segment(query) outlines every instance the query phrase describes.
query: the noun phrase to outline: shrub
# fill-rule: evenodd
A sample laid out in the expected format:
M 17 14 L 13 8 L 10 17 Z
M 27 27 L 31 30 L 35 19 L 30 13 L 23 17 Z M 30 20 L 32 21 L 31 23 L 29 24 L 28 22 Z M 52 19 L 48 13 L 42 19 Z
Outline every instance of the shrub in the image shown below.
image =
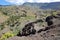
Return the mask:
M 0 26 L 0 30 L 3 30 L 4 26 L 2 23 Z
M 57 12 L 53 12 L 53 14 L 51 15 L 56 16 L 57 14 Z
M 15 35 L 11 32 L 6 32 L 8 33 L 3 34 L 1 38 L 0 39 L 1 40 L 5 40 L 10 37 L 13 37 Z

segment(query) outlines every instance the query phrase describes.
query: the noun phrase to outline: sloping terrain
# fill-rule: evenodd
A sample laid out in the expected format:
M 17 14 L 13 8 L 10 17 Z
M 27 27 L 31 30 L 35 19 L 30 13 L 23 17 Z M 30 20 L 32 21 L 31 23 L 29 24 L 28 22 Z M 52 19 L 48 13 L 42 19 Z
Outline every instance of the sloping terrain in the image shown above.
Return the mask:
M 0 24 L 7 20 L 9 17 L 2 14 L 2 12 L 0 12 Z
M 60 2 L 56 2 L 46 3 L 27 3 L 29 2 L 22 4 L 26 6 L 26 5 L 28 6 L 39 7 L 41 9 L 49 9 L 56 10 L 60 10 L 60 4 L 59 6 Z
M 21 37 L 21 36 L 16 36 L 8 39 L 8 40 L 60 40 L 60 23 L 56 23 L 56 19 L 55 22 L 53 23 L 53 25 L 47 27 L 41 28 L 39 32 L 33 35 L 32 34 L 27 36 L 23 36 Z M 60 18 L 57 19 L 60 22 Z M 54 20 L 54 19 L 53 19 Z M 56 23 L 56 24 L 55 23 Z M 42 29 L 42 30 L 41 30 Z
M 35 35 L 24 37 L 25 36 L 21 37 L 16 36 L 11 38 L 7 39 L 9 40 L 60 40 L 60 31 L 59 33 L 60 27 L 56 27 L 58 28 L 55 28 L 48 30 L 44 32 L 44 31 L 40 33 L 35 34 Z
M 1 21 L 0 21 L 0 40 L 7 40 L 8 39 L 8 40 L 24 40 L 25 38 L 26 40 L 32 40 L 33 39 L 34 40 L 34 39 L 37 40 L 37 39 L 40 40 L 41 39 L 41 40 L 46 40 L 46 39 L 44 39 L 45 38 L 43 34 L 47 32 L 47 30 L 50 30 L 50 34 L 49 33 L 47 33 L 47 36 L 48 36 L 48 34 L 49 34 L 50 37 L 50 34 L 51 34 L 51 29 L 53 34 L 53 29 L 55 30 L 59 30 L 54 28 L 52 29 L 50 28 L 50 26 L 47 25 L 46 18 L 50 16 L 53 16 L 54 18 L 53 18 L 54 20 L 52 20 L 53 21 L 53 23 L 50 21 L 51 23 L 48 22 L 48 24 L 50 24 L 51 25 L 51 23 L 53 24 L 54 23 L 53 27 L 55 27 L 55 26 L 54 26 L 56 24 L 58 25 L 60 23 L 60 10 L 50 10 L 49 8 L 48 10 L 39 9 L 38 7 L 32 7 L 32 6 L 23 6 L 23 5 L 22 6 L 16 6 L 14 5 L 14 6 L 0 6 L 0 10 L 1 12 L 0 12 L 0 19 Z M 56 28 L 60 28 L 56 26 Z M 40 36 L 43 35 L 43 37 Z M 45 29 L 48 28 L 47 30 Z M 21 36 L 23 36 L 21 37 Z M 22 38 L 24 38 L 22 39 Z M 52 18 L 51 18 L 52 19 Z M 41 31 L 42 30 L 42 31 Z M 40 31 L 41 31 L 41 32 Z M 57 33 L 58 33 L 58 32 Z M 41 37 L 41 38 L 40 37 Z M 16 38 L 16 39 L 15 39 Z M 49 40 L 50 40 L 50 39 Z

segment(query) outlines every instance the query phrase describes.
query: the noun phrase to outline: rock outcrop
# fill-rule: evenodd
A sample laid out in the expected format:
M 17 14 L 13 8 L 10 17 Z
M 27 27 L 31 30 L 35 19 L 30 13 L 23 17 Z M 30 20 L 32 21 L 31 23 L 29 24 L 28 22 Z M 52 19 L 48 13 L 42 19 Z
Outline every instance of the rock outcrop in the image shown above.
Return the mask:
M 37 31 L 34 29 L 34 25 L 33 24 L 38 23 L 37 21 L 36 22 L 33 22 L 25 25 L 25 27 L 22 29 L 22 33 L 25 33 L 24 35 L 22 34 L 20 32 L 17 34 L 17 36 L 8 39 L 8 40 L 60 40 L 60 23 L 59 22 L 60 22 L 60 17 L 57 17 L 57 18 L 53 17 L 51 21 L 53 22 L 53 24 L 51 24 L 46 27 L 42 28 L 41 29 Z M 31 30 L 33 33 L 29 34 Z M 57 20 L 57 21 L 56 21 Z M 47 21 L 46 21 L 47 22 Z M 59 22 L 58 21 L 59 21 Z M 28 31 L 29 31 L 29 32 Z M 28 33 L 28 34 L 27 33 Z M 29 35 L 28 34 L 29 34 Z M 34 35 L 33 35 L 34 34 Z

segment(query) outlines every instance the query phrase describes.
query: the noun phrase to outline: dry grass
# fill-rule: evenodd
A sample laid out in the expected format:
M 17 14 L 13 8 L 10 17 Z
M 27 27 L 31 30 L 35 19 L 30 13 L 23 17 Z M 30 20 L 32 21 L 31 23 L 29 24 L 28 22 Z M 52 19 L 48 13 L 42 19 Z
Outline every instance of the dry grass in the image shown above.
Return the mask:
M 9 17 L 2 14 L 4 13 L 0 12 L 0 23 L 2 23 L 6 21 Z

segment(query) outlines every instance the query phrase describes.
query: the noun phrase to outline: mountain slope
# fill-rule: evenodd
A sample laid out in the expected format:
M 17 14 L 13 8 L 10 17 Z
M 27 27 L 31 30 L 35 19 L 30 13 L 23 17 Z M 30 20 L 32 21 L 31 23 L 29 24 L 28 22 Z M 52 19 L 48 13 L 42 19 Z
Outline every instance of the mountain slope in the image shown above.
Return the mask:
M 43 6 L 40 8 L 47 9 L 55 9 L 60 10 L 60 4 L 59 6 L 60 2 L 55 2 L 53 3 L 46 3 L 49 5 Z
M 27 6 L 25 5 L 30 6 L 38 7 L 42 9 L 51 9 L 60 10 L 60 4 L 59 6 L 60 2 L 56 2 L 48 3 L 27 3 L 29 2 L 23 4 L 23 5 Z

